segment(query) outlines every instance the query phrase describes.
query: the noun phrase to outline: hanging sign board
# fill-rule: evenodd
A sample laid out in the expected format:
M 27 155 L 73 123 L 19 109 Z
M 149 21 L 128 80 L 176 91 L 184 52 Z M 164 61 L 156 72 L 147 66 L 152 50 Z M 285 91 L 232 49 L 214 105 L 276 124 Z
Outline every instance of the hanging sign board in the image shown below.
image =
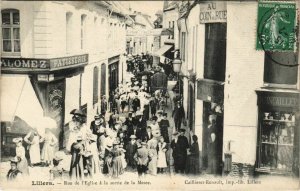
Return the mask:
M 222 104 L 224 99 L 224 86 L 222 82 L 213 81 L 213 80 L 202 79 L 197 81 L 197 99 L 209 102 L 213 102 L 215 103 Z
M 223 22 L 227 22 L 227 3 L 224 1 L 219 2 L 217 1 L 212 1 L 214 2 L 209 2 L 201 3 L 200 6 L 200 17 L 199 15 L 200 22 L 201 24 L 208 23 L 214 23 Z

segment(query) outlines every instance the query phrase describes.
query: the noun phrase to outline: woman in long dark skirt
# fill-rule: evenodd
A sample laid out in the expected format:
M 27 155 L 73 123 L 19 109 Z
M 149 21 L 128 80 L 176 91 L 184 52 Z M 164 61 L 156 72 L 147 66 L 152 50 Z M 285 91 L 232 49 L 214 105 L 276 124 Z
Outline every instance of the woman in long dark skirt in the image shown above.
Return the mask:
M 162 135 L 166 143 L 169 143 L 169 136 L 168 129 L 170 126 L 169 120 L 167 118 L 167 113 L 164 113 L 163 115 L 163 119 L 161 119 L 161 121 L 159 123 L 161 135 Z
M 82 137 L 80 136 L 77 137 L 77 142 L 73 143 L 71 147 L 71 162 L 69 174 L 70 178 L 77 178 L 75 179 L 81 178 L 84 174 L 83 160 L 82 155 L 81 155 L 84 149 L 84 146 L 82 142 Z
M 151 113 L 152 117 L 156 115 L 157 107 L 158 104 L 155 98 L 152 97 L 151 102 L 150 100 L 150 105 Z
M 187 174 L 198 175 L 200 172 L 200 167 L 199 154 L 199 150 L 198 139 L 196 135 L 193 135 L 192 138 L 193 142 L 191 146 L 190 147 L 189 154 L 187 160 L 187 168 L 186 170 Z

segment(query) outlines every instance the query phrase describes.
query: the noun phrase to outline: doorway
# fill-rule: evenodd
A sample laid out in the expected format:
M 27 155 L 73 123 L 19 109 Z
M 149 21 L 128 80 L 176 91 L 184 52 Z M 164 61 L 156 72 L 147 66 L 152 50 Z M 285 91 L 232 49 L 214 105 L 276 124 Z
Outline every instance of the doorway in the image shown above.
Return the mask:
M 218 112 L 218 109 L 215 108 L 220 106 L 219 105 L 211 102 L 208 102 L 204 101 L 203 104 L 203 132 L 202 143 L 203 156 L 202 160 L 203 164 L 203 168 L 207 173 L 212 174 L 222 175 L 222 164 L 223 142 L 223 113 Z M 213 135 L 211 134 L 214 134 L 214 141 L 213 139 Z

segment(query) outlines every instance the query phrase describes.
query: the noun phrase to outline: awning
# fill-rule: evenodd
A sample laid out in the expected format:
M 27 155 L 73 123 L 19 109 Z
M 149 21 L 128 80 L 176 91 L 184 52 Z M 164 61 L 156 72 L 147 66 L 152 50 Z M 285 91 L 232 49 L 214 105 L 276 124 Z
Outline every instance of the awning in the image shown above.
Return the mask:
M 163 45 L 160 49 L 153 53 L 154 56 L 158 56 L 158 57 L 163 55 L 174 46 L 172 45 Z
M 38 125 L 37 122 L 39 118 L 43 118 L 43 110 L 37 98 L 28 76 L 18 75 L 19 76 L 13 75 L 2 75 L 0 79 L 1 85 L 1 96 L 0 119 L 1 121 L 12 122 L 15 116 L 17 116 L 23 120 L 29 125 L 33 127 Z
M 163 36 L 174 35 L 174 29 L 172 28 L 166 28 L 162 30 L 161 35 Z

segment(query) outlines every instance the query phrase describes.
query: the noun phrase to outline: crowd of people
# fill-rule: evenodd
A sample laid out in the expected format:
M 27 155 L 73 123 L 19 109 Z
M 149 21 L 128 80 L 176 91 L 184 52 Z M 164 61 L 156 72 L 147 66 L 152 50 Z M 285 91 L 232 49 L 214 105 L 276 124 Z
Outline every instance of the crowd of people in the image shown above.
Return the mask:
M 116 89 L 112 91 L 108 100 L 104 94 L 101 99 L 100 113 L 97 113 L 89 126 L 85 122 L 86 115 L 81 110 L 75 109 L 70 112 L 72 116 L 72 120 L 69 124 L 69 134 L 66 144 L 66 153 L 72 156 L 69 169 L 63 169 L 59 166 L 63 158 L 55 155 L 52 149 L 57 140 L 53 134 L 47 129 L 43 138 L 39 136 L 37 132 L 30 133 L 23 139 L 30 144 L 30 165 L 34 165 L 42 159 L 46 166 L 51 165 L 50 173 L 51 179 L 62 178 L 64 172 L 68 171 L 70 179 L 78 179 L 103 175 L 110 178 L 118 178 L 126 171 L 137 172 L 138 176 L 165 174 L 170 171 L 170 158 L 173 157 L 175 172 L 183 174 L 198 174 L 200 170 L 199 167 L 199 149 L 196 135 L 191 134 L 191 141 L 185 135 L 185 129 L 181 127 L 185 117 L 181 99 L 180 98 L 174 99 L 174 109 L 166 104 L 168 97 L 163 90 L 150 91 L 149 84 L 145 76 L 136 76 L 129 81 L 119 84 Z M 22 140 L 20 137 L 16 142 L 17 157 L 27 164 L 22 145 Z M 175 127 L 170 125 L 168 111 L 172 111 L 171 113 L 174 120 Z M 39 149 L 39 144 L 42 140 L 45 143 L 41 155 L 38 155 Z M 25 167 L 19 163 L 17 169 L 23 173 L 27 172 Z M 135 68 L 131 68 L 127 71 L 132 72 Z M 16 164 L 12 159 L 11 164 Z M 22 148 L 17 145 L 20 144 Z

